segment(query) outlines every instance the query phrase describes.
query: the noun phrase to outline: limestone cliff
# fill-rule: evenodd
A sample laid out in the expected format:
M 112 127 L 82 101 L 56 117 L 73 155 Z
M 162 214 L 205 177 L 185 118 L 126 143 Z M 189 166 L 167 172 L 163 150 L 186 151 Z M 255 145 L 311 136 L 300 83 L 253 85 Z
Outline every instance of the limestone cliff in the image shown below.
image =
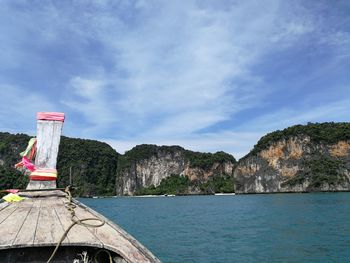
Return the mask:
M 233 168 L 236 161 L 231 155 L 221 152 L 213 154 L 188 151 L 178 146 L 170 146 L 140 145 L 135 147 L 124 155 L 120 155 L 106 143 L 75 138 L 69 138 L 62 136 L 57 165 L 59 173 L 58 180 L 58 187 L 66 187 L 69 183 L 70 173 L 72 177 L 72 184 L 78 187 L 74 194 L 82 196 L 125 194 L 131 195 L 143 188 L 151 186 L 159 186 L 162 181 L 172 175 L 177 175 L 188 179 L 191 183 L 186 191 L 190 193 L 211 193 L 218 189 L 233 191 Z M 0 189 L 15 188 L 24 188 L 29 178 L 13 168 L 20 159 L 19 153 L 24 150 L 30 137 L 24 134 L 13 134 L 0 132 Z M 229 187 L 221 183 L 229 182 Z M 223 180 L 212 180 L 219 178 Z
M 350 191 L 350 123 L 324 123 L 322 124 L 309 124 L 304 126 L 300 125 L 294 126 L 281 131 L 274 132 L 263 137 L 249 154 L 240 160 L 234 172 L 236 184 L 236 193 L 256 193 L 289 192 L 330 191 Z
M 163 179 L 167 178 L 172 175 L 179 175 L 187 177 L 191 182 L 204 183 L 216 176 L 221 176 L 226 175 L 232 177 L 235 160 L 231 155 L 221 152 L 215 154 L 205 153 L 198 153 L 186 150 L 178 146 L 169 146 L 143 145 L 138 145 L 119 158 L 118 168 L 117 183 L 116 191 L 118 195 L 132 195 L 139 190 L 146 187 L 155 186 L 159 186 Z M 201 193 L 201 190 L 194 183 L 192 188 L 188 190 L 188 193 Z

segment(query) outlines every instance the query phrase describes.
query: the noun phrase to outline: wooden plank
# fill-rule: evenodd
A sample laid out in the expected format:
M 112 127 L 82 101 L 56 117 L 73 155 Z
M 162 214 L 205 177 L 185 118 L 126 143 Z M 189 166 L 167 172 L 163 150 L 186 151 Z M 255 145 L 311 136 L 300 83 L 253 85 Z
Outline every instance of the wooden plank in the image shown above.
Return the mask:
M 57 157 L 59 148 L 60 139 L 63 123 L 64 122 L 58 121 L 50 121 L 38 120 L 37 125 L 37 152 L 35 160 L 35 165 L 40 168 L 56 168 Z
M 37 198 L 38 197 L 65 197 L 66 195 L 63 191 L 59 190 L 53 190 L 49 191 L 39 191 L 23 192 L 19 192 L 18 194 L 23 197 Z
M 35 164 L 37 168 L 56 168 L 57 157 L 58 153 L 60 140 L 63 124 L 63 122 L 59 121 L 54 121 L 38 120 L 37 125 L 37 151 L 35 160 Z M 56 181 L 36 181 L 30 180 L 27 189 L 33 189 L 56 188 Z
M 0 211 L 7 207 L 9 204 L 8 202 L 0 202 Z
M 73 245 L 84 245 L 100 247 L 102 248 L 103 246 L 101 242 L 85 227 L 80 225 L 74 225 L 69 232 L 67 236 L 70 244 Z M 65 230 L 72 224 L 71 217 L 70 213 L 64 205 L 63 200 L 60 205 L 56 203 L 55 210 L 59 218 L 60 222 Z
M 39 216 L 41 203 L 41 199 L 36 199 L 33 203 L 33 205 L 22 227 L 18 233 L 13 243 L 14 248 L 15 247 L 22 246 L 29 246 L 33 244 Z
M 4 221 L 17 209 L 18 205 L 18 203 L 6 203 L 8 204 L 5 208 L 1 210 L 0 217 L 0 225 L 1 229 L 4 229 L 1 225 L 3 221 Z
M 41 200 L 41 204 L 40 211 L 37 221 L 37 225 L 35 233 L 34 241 L 34 245 L 51 245 L 57 243 L 62 236 L 64 232 L 64 230 L 59 219 L 55 210 L 55 206 L 60 202 L 59 198 L 55 197 L 46 197 Z
M 28 184 L 27 189 L 52 189 L 56 188 L 56 181 L 38 181 L 30 180 L 30 182 Z
M 4 229 L 1 231 L 0 246 L 0 247 L 4 248 L 5 247 L 11 247 L 13 242 L 22 226 L 33 205 L 33 202 L 25 200 L 28 202 L 22 201 L 18 207 L 18 208 L 13 211 L 1 224 L 1 229 Z

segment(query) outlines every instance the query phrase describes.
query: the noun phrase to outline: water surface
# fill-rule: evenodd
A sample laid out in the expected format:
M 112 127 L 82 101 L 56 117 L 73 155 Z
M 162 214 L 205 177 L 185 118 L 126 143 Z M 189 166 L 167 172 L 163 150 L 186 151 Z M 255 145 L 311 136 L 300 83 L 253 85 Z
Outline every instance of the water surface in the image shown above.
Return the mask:
M 319 193 L 317 194 L 283 194 L 261 195 L 207 196 L 139 198 L 135 197 L 92 199 L 79 199 L 84 203 L 106 216 L 118 224 L 142 243 L 165 263 L 188 263 L 241 262 L 350 262 L 350 193 Z

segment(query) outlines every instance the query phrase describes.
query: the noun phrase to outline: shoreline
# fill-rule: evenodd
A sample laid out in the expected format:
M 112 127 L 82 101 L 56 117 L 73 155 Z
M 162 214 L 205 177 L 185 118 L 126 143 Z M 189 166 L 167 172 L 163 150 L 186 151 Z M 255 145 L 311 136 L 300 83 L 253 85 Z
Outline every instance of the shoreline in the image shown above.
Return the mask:
M 272 195 L 279 194 L 303 194 L 332 193 L 350 193 L 350 190 L 344 190 L 340 191 L 314 191 L 286 192 L 275 192 L 247 193 L 226 193 L 204 194 L 185 194 L 175 195 L 171 194 L 167 195 L 128 195 L 106 196 L 81 196 L 76 198 L 88 198 L 95 199 L 114 198 L 124 197 L 135 198 L 149 198 L 164 197 L 195 196 L 233 196 L 240 195 L 238 196 L 247 195 L 263 195 L 274 194 Z

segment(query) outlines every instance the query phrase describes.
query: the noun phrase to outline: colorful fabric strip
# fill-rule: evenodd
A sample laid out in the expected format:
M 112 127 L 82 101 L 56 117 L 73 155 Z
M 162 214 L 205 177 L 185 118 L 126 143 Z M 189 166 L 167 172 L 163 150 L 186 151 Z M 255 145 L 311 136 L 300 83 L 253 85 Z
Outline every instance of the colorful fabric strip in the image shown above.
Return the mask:
M 30 174 L 29 178 L 32 180 L 46 180 L 44 181 L 51 180 L 56 180 L 57 178 L 57 170 L 55 169 L 37 169 Z
M 31 138 L 28 143 L 26 150 L 20 153 L 20 156 L 24 157 L 25 156 L 29 158 L 30 159 L 32 159 L 30 155 L 31 155 L 32 151 L 36 146 L 37 139 L 35 138 Z
M 65 117 L 64 113 L 54 112 L 38 112 L 37 114 L 37 118 L 38 120 L 42 120 L 59 121 L 64 122 Z
M 22 156 L 22 160 L 14 166 L 16 168 L 25 166 L 28 170 L 33 171 L 35 170 L 35 165 L 30 161 L 34 158 L 36 151 L 36 142 L 37 142 L 36 138 L 31 138 L 28 143 L 26 150 L 20 153 L 20 156 Z
M 1 198 L 3 199 L 7 202 L 18 202 L 24 200 L 22 199 L 26 199 L 25 198 L 18 195 L 17 194 L 9 193 L 9 194 Z
M 28 170 L 33 171 L 36 169 L 34 164 L 25 156 L 23 157 L 22 158 L 21 162 L 17 163 L 15 166 L 15 168 L 22 167 L 23 167 L 23 166 L 27 168 Z
M 29 176 L 29 179 L 35 181 L 54 181 L 58 178 L 53 177 L 39 176 Z
M 25 156 L 22 158 L 22 162 L 23 166 L 25 166 L 28 170 L 33 171 L 36 169 L 34 164 Z
M 17 189 L 7 189 L 6 192 L 14 194 L 18 193 L 20 191 Z

